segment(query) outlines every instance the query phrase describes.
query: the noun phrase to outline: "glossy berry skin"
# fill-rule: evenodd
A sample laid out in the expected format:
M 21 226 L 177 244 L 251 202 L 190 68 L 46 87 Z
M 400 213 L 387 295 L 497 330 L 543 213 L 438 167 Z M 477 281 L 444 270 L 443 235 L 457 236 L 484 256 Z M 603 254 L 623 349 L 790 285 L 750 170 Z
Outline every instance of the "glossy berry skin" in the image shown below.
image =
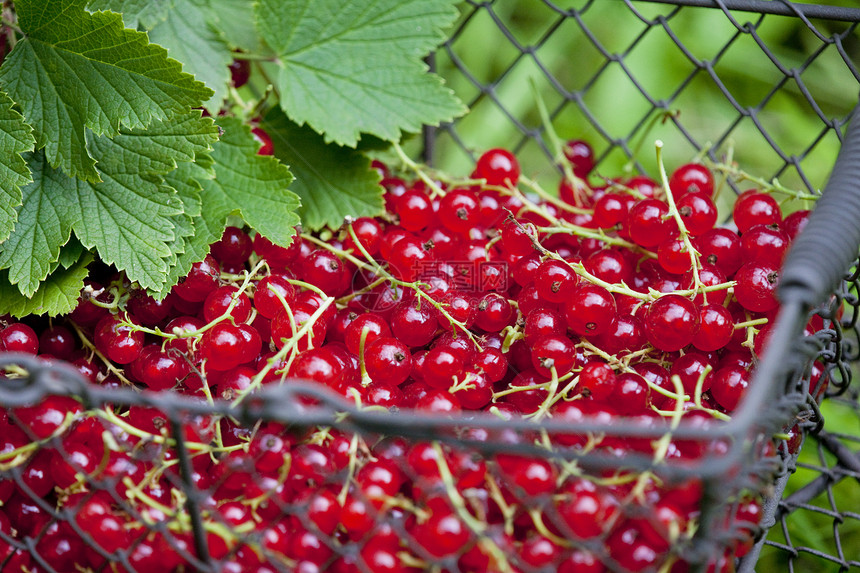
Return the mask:
M 715 228 L 696 238 L 694 245 L 701 255 L 701 262 L 718 267 L 726 277 L 731 277 L 742 264 L 742 259 L 739 236 L 731 230 L 722 228 Z
M 567 300 L 579 281 L 575 272 L 567 263 L 554 259 L 547 259 L 538 267 L 535 277 L 535 286 L 541 299 L 553 303 L 559 303 Z
M 578 286 L 571 295 L 565 306 L 566 316 L 568 327 L 575 333 L 581 336 L 596 336 L 608 331 L 615 320 L 616 312 L 616 304 L 614 298 L 606 289 L 589 283 Z
M 781 226 L 783 230 L 789 238 L 792 242 L 803 229 L 808 221 L 811 211 L 809 210 L 798 210 L 785 217 Z
M 348 286 L 348 278 L 346 268 L 343 261 L 329 250 L 320 248 L 311 252 L 302 266 L 303 275 L 305 281 L 318 287 L 330 296 L 336 296 L 343 292 Z
M 781 266 L 789 246 L 789 236 L 776 225 L 756 225 L 741 236 L 741 251 L 744 262 L 757 262 L 767 264 L 777 268 Z
M 636 201 L 635 197 L 629 194 L 623 193 L 606 193 L 597 201 L 594 207 L 594 223 L 600 228 L 611 228 L 626 222 L 627 216 L 630 208 Z
M 695 236 L 704 233 L 713 228 L 717 221 L 718 213 L 716 206 L 710 196 L 704 193 L 688 193 L 677 200 L 676 204 L 677 208 L 685 227 L 690 234 Z
M 743 265 L 736 273 L 735 278 L 737 284 L 734 289 L 735 296 L 739 303 L 746 309 L 753 312 L 768 312 L 777 308 L 778 304 L 775 293 L 779 277 L 778 271 L 772 266 L 755 262 L 751 262 Z
M 619 313 L 609 329 L 597 336 L 593 337 L 592 341 L 602 349 L 611 354 L 623 355 L 643 348 L 647 342 L 645 336 L 643 323 L 638 317 Z
M 550 335 L 563 335 L 567 329 L 567 324 L 562 314 L 555 310 L 543 307 L 539 307 L 529 312 L 526 317 L 523 330 L 525 343 L 532 347 L 538 339 Z
M 476 164 L 475 173 L 476 177 L 486 179 L 487 185 L 494 186 L 500 186 L 517 185 L 520 174 L 520 166 L 513 154 L 506 150 L 498 148 L 493 148 L 483 153 L 479 158 Z
M 513 255 L 525 256 L 535 252 L 533 241 L 537 240 L 537 235 L 532 224 L 528 223 L 519 225 L 510 219 L 503 223 L 501 227 L 501 244 L 503 249 L 507 252 Z
M 272 341 L 278 349 L 282 348 L 285 343 L 285 339 L 290 339 L 301 330 L 317 310 L 308 304 L 300 303 L 291 309 L 295 326 L 295 331 L 287 310 L 282 310 L 272 319 L 271 328 Z M 298 346 L 299 350 L 305 350 L 313 346 L 320 346 L 324 341 L 327 328 L 325 320 L 316 319 L 308 333 L 299 340 Z
M 700 350 L 709 352 L 718 350 L 726 346 L 730 341 L 734 332 L 734 326 L 732 314 L 729 310 L 718 304 L 708 304 L 700 307 L 700 327 L 693 339 L 692 343 L 694 347 Z
M 253 250 L 253 242 L 249 235 L 241 229 L 229 225 L 225 230 L 220 240 L 212 245 L 210 251 L 214 258 L 222 264 L 235 265 L 245 263 Z
M 514 316 L 514 311 L 508 300 L 503 296 L 496 293 L 487 293 L 480 301 L 477 306 L 475 321 L 476 326 L 488 333 L 500 332 L 503 328 L 509 324 Z
M 714 182 L 712 173 L 708 168 L 703 165 L 695 163 L 690 163 L 678 167 L 672 174 L 669 180 L 669 186 L 676 199 L 680 199 L 685 195 L 691 193 L 700 193 L 707 196 L 713 195 L 713 186 Z
M 590 144 L 582 140 L 569 140 L 564 144 L 563 149 L 564 156 L 570 164 L 574 174 L 578 177 L 584 179 L 593 170 L 595 163 L 594 152 Z
M 442 199 L 439 206 L 438 215 L 440 222 L 448 229 L 457 233 L 464 233 L 475 227 L 480 217 L 480 205 L 474 192 L 464 189 L 455 189 L 447 193 Z
M 614 390 L 616 382 L 616 375 L 612 368 L 604 362 L 597 360 L 592 360 L 585 364 L 580 373 L 580 384 L 582 388 L 587 389 L 591 398 L 598 401 L 605 400 L 611 396 Z
M 241 364 L 242 352 L 244 343 L 243 338 L 237 327 L 225 321 L 217 324 L 205 332 L 199 343 L 200 357 L 206 360 L 207 368 L 218 371 L 224 371 L 232 369 Z
M 251 311 L 251 301 L 245 293 L 239 293 L 237 287 L 230 285 L 224 285 L 214 290 L 209 294 L 204 302 L 203 311 L 205 322 L 210 322 L 226 313 L 231 304 L 235 304 L 229 314 L 236 323 L 244 322 L 250 317 Z
M 584 267 L 589 273 L 606 282 L 611 283 L 629 283 L 633 273 L 633 267 L 620 249 L 609 248 L 607 249 L 602 249 L 588 256 L 583 263 Z
M 390 328 L 392 333 L 398 340 L 411 347 L 419 347 L 428 344 L 433 338 L 438 328 L 437 316 L 432 307 L 427 303 L 405 301 L 397 304 L 390 319 Z
M 532 347 L 531 352 L 532 362 L 536 370 L 541 374 L 547 377 L 552 377 L 551 369 L 554 368 L 558 376 L 564 375 L 575 366 L 576 350 L 572 341 L 565 336 L 557 335 L 547 335 L 537 340 Z
M 139 331 L 134 331 L 129 325 L 122 325 L 122 321 L 135 322 L 131 316 L 109 315 L 101 320 L 96 326 L 94 337 L 95 346 L 107 357 L 118 364 L 129 364 L 137 358 L 143 348 L 144 340 L 144 334 Z
M 0 351 L 14 352 L 18 352 L 36 355 L 39 351 L 40 342 L 39 337 L 31 327 L 22 323 L 13 323 L 0 331 Z
M 675 231 L 673 223 L 668 217 L 668 206 L 664 202 L 657 199 L 643 199 L 631 206 L 627 218 L 627 231 L 632 241 L 643 247 L 654 247 L 673 236 Z
M 382 317 L 375 313 L 365 313 L 355 318 L 346 328 L 344 341 L 349 351 L 356 355 L 360 355 L 362 333 L 367 332 L 364 336 L 364 350 L 378 338 L 383 337 L 390 337 L 392 334 L 388 323 Z
M 76 345 L 76 337 L 69 329 L 61 325 L 54 325 L 43 330 L 39 336 L 38 350 L 45 354 L 48 354 L 62 360 L 70 360 L 74 352 Z M 3 342 L 3 333 L 0 331 L 0 342 Z M 29 347 L 32 349 L 32 342 Z
M 716 402 L 721 406 L 731 413 L 738 405 L 749 384 L 751 376 L 749 371 L 739 366 L 727 366 L 718 370 L 712 374 L 710 392 Z
M 260 280 L 257 284 L 253 302 L 258 313 L 266 318 L 270 319 L 274 318 L 279 311 L 283 310 L 284 306 L 278 295 L 289 305 L 295 300 L 295 289 L 287 276 L 282 274 L 273 273 Z
M 374 256 L 379 252 L 383 233 L 382 226 L 375 219 L 368 217 L 360 217 L 351 223 L 352 232 L 358 240 L 358 243 L 369 255 Z M 361 255 L 361 251 L 356 244 L 351 234 L 347 233 L 344 242 L 344 247 L 351 250 L 358 255 Z
M 266 156 L 271 156 L 274 152 L 274 146 L 271 138 L 267 132 L 258 126 L 251 127 L 251 133 L 254 139 L 258 142 L 259 146 L 257 153 L 257 155 Z
M 253 240 L 253 249 L 261 259 L 265 259 L 274 272 L 282 272 L 292 263 L 297 259 L 301 252 L 304 242 L 300 235 L 296 233 L 287 247 L 283 247 L 276 245 L 260 234 L 256 234 Z
M 411 354 L 405 344 L 391 337 L 379 337 L 366 347 L 364 357 L 367 373 L 374 382 L 394 385 L 398 385 L 404 382 L 411 372 Z
M 657 251 L 659 264 L 665 271 L 674 274 L 681 274 L 687 271 L 692 265 L 692 260 L 684 242 L 679 239 L 669 239 L 659 244 Z
M 180 297 L 188 301 L 195 302 L 203 302 L 209 293 L 217 288 L 220 274 L 220 267 L 218 263 L 212 255 L 207 255 L 203 261 L 194 264 L 191 270 L 185 279 L 173 287 L 173 291 Z
M 401 227 L 409 231 L 415 232 L 423 229 L 428 226 L 433 217 L 433 208 L 430 199 L 423 191 L 416 189 L 410 189 L 403 194 L 398 200 L 396 204 L 396 213 L 399 219 L 399 223 Z
M 670 294 L 661 297 L 652 303 L 646 313 L 644 322 L 647 339 L 657 349 L 669 352 L 677 351 L 691 343 L 699 328 L 699 311 L 694 302 L 679 295 Z
M 754 226 L 760 224 L 765 225 L 780 224 L 782 220 L 782 214 L 779 205 L 773 197 L 767 194 L 752 191 L 748 191 L 741 194 L 736 201 L 733 210 L 733 219 L 740 233 L 743 234 Z

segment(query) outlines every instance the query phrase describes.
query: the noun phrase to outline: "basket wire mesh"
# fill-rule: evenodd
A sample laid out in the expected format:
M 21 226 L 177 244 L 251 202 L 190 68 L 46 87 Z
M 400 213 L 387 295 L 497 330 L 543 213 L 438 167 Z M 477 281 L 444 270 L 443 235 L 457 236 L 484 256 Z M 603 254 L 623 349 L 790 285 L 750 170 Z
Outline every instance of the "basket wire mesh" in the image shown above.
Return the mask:
M 740 570 L 751 570 L 759 562 L 809 571 L 812 558 L 843 571 L 857 564 L 856 511 L 839 503 L 845 485 L 858 486 L 857 432 L 829 426 L 813 397 L 827 380 L 827 393 L 856 421 L 859 408 L 849 365 L 857 355 L 858 277 L 854 274 L 823 304 L 817 305 L 822 327 L 813 336 L 801 337 L 810 309 L 805 299 L 786 301 L 752 390 L 730 423 L 684 423 L 672 428 L 644 420 L 519 420 L 479 414 L 447 418 L 413 412 L 380 412 L 348 403 L 317 385 L 295 381 L 269 385 L 241 401 L 200 399 L 121 387 L 108 374 L 99 386 L 82 379 L 77 371 L 16 354 L 0 355 L 8 374 L 0 386 L 0 403 L 7 409 L 0 451 L 0 499 L 13 490 L 25 493 L 5 507 L 14 524 L 0 523 L 0 570 L 76 571 L 86 566 L 93 570 L 293 571 L 312 556 L 333 570 L 370 571 L 380 538 L 417 539 L 440 502 L 462 519 L 475 545 L 437 554 L 421 544 L 410 557 L 414 570 L 472 571 L 484 559 L 532 571 L 521 558 L 529 539 L 505 544 L 526 521 L 581 555 L 592 554 L 610 571 L 628 570 L 618 557 L 604 553 L 610 529 L 585 536 L 560 515 L 552 495 L 528 489 L 504 468 L 531 460 L 554 476 L 598 475 L 625 492 L 625 519 L 655 526 L 646 493 L 697 497 L 701 511 L 693 528 L 670 535 L 679 545 L 663 549 L 679 558 L 671 570 L 704 570 L 711 564 L 730 571 L 735 564 L 719 560 L 728 546 L 741 548 Z M 558 133 L 591 139 L 598 149 L 598 171 L 654 171 L 646 145 L 658 136 L 666 142 L 667 163 L 679 163 L 700 152 L 719 166 L 754 155 L 773 170 L 762 176 L 817 192 L 827 176 L 860 85 L 855 59 L 860 10 L 770 1 L 719 0 L 588 2 L 566 9 L 548 1 L 512 2 L 466 2 L 459 25 L 430 61 L 474 111 L 460 122 L 426 130 L 421 142 L 427 161 L 459 173 L 484 148 L 506 143 L 538 177 L 559 180 L 555 155 L 531 100 L 509 100 L 510 93 L 535 93 L 523 88 L 522 66 L 538 74 L 537 88 Z M 443 489 L 425 492 L 426 507 L 407 506 L 401 497 L 356 493 L 343 484 L 365 480 L 358 459 L 401 477 L 413 493 L 427 486 L 416 466 L 436 475 Z M 807 513 L 832 522 L 833 545 L 799 541 L 792 523 Z M 649 75 L 652 69 L 676 70 L 672 61 L 655 63 L 637 54 L 658 37 L 670 42 L 683 66 L 669 81 Z M 79 402 L 80 418 L 35 423 L 27 409 L 46 400 Z M 753 523 L 726 524 L 729 516 L 745 512 L 743 491 L 768 492 L 761 529 Z M 792 440 L 779 442 L 780 455 L 766 455 L 773 435 L 796 425 L 808 436 L 801 458 L 790 449 Z M 771 71 L 728 74 L 722 64 L 755 51 Z M 457 486 L 489 474 L 505 485 L 483 497 L 460 494 Z M 798 35 L 787 54 L 775 50 L 770 20 L 790 19 L 789 33 Z M 113 530 L 93 529 L 90 519 L 107 506 L 121 506 L 125 520 Z M 589 438 L 598 435 L 635 442 L 634 452 L 590 451 Z M 518 38 L 517 19 L 542 19 L 545 24 L 532 40 Z M 572 42 L 564 62 L 545 61 L 543 48 L 559 41 Z M 688 39 L 695 23 L 720 22 L 703 45 Z M 652 449 L 662 439 L 665 446 L 697 454 L 667 462 Z M 781 110 L 803 108 L 804 126 L 781 126 Z M 605 92 L 604 79 L 619 73 L 630 92 Z M 608 112 L 630 98 L 638 102 L 623 122 Z M 43 490 L 46 471 L 71 488 L 60 493 Z M 228 500 L 241 495 L 254 499 L 252 519 Z M 747 175 L 726 168 L 727 181 L 739 192 Z M 342 507 L 341 526 L 332 528 L 325 507 Z M 85 543 L 71 548 L 57 544 L 70 530 Z M 309 498 L 290 490 L 296 483 L 315 485 Z M 700 99 L 706 88 L 720 95 L 720 104 Z M 638 31 L 630 36 L 618 33 L 623 18 Z M 249 519 L 271 525 L 263 531 L 249 532 Z M 543 444 L 554 439 L 571 447 L 548 449 Z M 689 113 L 686 105 L 703 106 L 705 115 Z M 743 89 L 751 73 L 765 79 Z M 620 518 L 612 510 L 603 517 L 611 524 Z M 487 59 L 480 74 L 469 66 Z M 481 52 L 497 47 L 496 59 Z M 488 129 L 468 128 L 471 121 Z

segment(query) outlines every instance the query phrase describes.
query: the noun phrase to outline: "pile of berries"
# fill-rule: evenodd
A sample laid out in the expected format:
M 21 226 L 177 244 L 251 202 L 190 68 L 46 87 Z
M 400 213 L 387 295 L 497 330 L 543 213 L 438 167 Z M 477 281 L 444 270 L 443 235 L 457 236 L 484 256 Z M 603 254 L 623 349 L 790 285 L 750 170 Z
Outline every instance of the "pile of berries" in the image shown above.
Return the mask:
M 457 181 L 410 163 L 414 180 L 393 174 L 379 162 L 387 212 L 378 218 L 361 217 L 318 235 L 297 233 L 289 248 L 277 246 L 251 230 L 231 227 L 166 299 L 157 301 L 106 268 L 94 268 L 77 308 L 65 320 L 3 322 L 0 349 L 70 363 L 94 385 L 179 393 L 205 401 L 243 402 L 267 385 L 309 383 L 324 386 L 355 407 L 387 411 L 402 423 L 407 410 L 463 419 L 483 411 L 511 420 L 597 421 L 608 427 L 621 419 L 664 430 L 662 439 L 634 435 L 520 433 L 469 427 L 460 437 L 475 442 L 541 445 L 547 455 L 480 454 L 450 443 L 351 433 L 331 427 L 296 427 L 263 420 L 249 426 L 227 416 L 186 416 L 179 437 L 164 412 L 138 404 L 85 408 L 73 398 L 52 396 L 30 406 L 5 409 L 0 416 L 0 555 L 4 571 L 79 570 L 151 571 L 194 570 L 197 553 L 175 446 L 178 437 L 189 451 L 208 553 L 219 571 L 464 571 L 550 571 L 571 572 L 687 570 L 684 550 L 699 525 L 703 486 L 697 478 L 669 479 L 655 468 L 721 455 L 729 445 L 720 440 L 675 439 L 670 430 L 680 422 L 708 427 L 727 423 L 743 397 L 778 307 L 774 292 L 785 251 L 805 223 L 808 211 L 784 215 L 771 193 L 747 190 L 734 202 L 733 228 L 719 227 L 712 171 L 697 162 L 679 166 L 663 185 L 645 176 L 595 181 L 593 153 L 586 143 L 574 140 L 565 147 L 567 177 L 556 196 L 521 176 L 515 156 L 499 148 L 483 153 L 469 179 Z M 762 505 L 755 491 L 732 491 L 720 521 L 723 538 L 708 570 L 728 572 L 751 545 Z M 567 459 L 599 453 L 622 459 L 632 453 L 653 457 L 652 470 L 619 469 L 590 473 L 552 454 L 565 451 Z M 811 383 L 821 391 L 827 382 L 816 364 Z M 762 456 L 774 455 L 774 442 L 762 440 Z

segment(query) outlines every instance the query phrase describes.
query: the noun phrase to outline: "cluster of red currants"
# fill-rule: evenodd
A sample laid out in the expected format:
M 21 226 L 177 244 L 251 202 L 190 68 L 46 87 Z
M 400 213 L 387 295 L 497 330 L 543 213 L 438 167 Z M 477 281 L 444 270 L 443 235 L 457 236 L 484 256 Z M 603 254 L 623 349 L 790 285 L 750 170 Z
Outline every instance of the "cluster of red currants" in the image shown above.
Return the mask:
M 712 173 L 697 162 L 680 166 L 664 186 L 645 176 L 591 183 L 594 156 L 586 143 L 576 141 L 564 148 L 571 174 L 556 197 L 523 180 L 514 155 L 498 148 L 482 154 L 469 180 L 449 181 L 416 166 L 418 178 L 407 182 L 376 162 L 385 190 L 386 214 L 352 220 L 323 237 L 297 233 L 287 248 L 233 226 L 164 300 L 157 301 L 116 275 L 93 276 L 69 319 L 43 324 L 8 321 L 0 333 L 0 350 L 37 354 L 46 361 L 68 361 L 94 384 L 174 392 L 238 403 L 268 384 L 294 384 L 296 379 L 325 386 L 359 408 L 411 409 L 446 417 L 486 410 L 507 419 L 615 422 L 619 418 L 666 430 L 666 440 L 596 434 L 552 434 L 550 446 L 570 452 L 653 455 L 655 465 L 687 462 L 721 454 L 729 446 L 720 440 L 673 439 L 669 428 L 679 420 L 707 426 L 724 423 L 740 402 L 778 306 L 774 291 L 785 250 L 806 221 L 806 210 L 784 217 L 772 195 L 751 189 L 737 198 L 732 216 L 737 231 L 717 224 Z M 702 488 L 699 479 L 667 480 L 655 473 L 617 470 L 589 476 L 550 456 L 488 455 L 434 442 L 346 433 L 332 428 L 291 428 L 268 421 L 249 426 L 215 415 L 184 419 L 182 438 L 191 454 L 194 486 L 202 493 L 209 554 L 227 571 L 419 571 L 434 563 L 452 571 L 577 571 L 687 569 L 683 548 L 698 526 Z M 2 413 L 0 463 L 18 473 L 0 480 L 0 532 L 33 541 L 41 559 L 58 571 L 100 566 L 122 555 L 117 571 L 171 570 L 195 558 L 170 422 L 164 413 L 144 406 L 85 408 L 73 398 L 55 397 Z M 735 493 L 724 514 L 729 539 L 709 570 L 728 572 L 750 546 L 761 508 L 756 496 Z M 540 444 L 540 436 L 471 428 L 463 439 L 510 444 Z M 40 570 L 27 549 L 0 541 L 7 566 Z M 74 511 L 68 522 L 56 517 L 52 508 Z

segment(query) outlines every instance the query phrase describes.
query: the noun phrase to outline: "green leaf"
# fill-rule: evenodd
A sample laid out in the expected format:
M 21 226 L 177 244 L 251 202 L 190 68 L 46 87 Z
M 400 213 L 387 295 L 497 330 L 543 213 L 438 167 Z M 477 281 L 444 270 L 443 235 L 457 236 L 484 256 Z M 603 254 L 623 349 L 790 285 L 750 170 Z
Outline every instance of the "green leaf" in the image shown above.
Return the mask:
M 142 128 L 157 120 L 186 112 L 212 97 L 212 91 L 181 70 L 181 64 L 168 58 L 166 50 L 148 42 L 147 34 L 123 28 L 121 15 L 110 12 L 87 13 L 84 9 L 85 0 L 19 0 L 15 3 L 19 24 L 27 37 L 18 42 L 0 69 L 0 83 L 20 107 L 27 122 L 33 126 L 37 149 L 44 147 L 50 164 L 61 168 L 70 175 L 94 182 L 99 180 L 94 158 L 87 151 L 86 130 L 100 135 L 115 136 L 121 127 Z
M 130 173 L 166 174 L 176 169 L 180 163 L 194 161 L 196 155 L 209 151 L 218 138 L 218 129 L 211 118 L 201 116 L 200 111 L 193 111 L 162 121 L 155 121 L 146 129 L 122 129 L 119 134 L 112 138 L 102 137 L 90 137 L 88 143 L 93 155 L 99 159 L 98 169 L 121 170 Z
M 13 229 L 16 219 L 16 208 L 23 202 L 21 187 L 32 180 L 30 172 L 25 160 L 20 154 L 33 149 L 34 143 L 31 127 L 25 123 L 22 116 L 13 109 L 13 102 L 6 93 L 0 91 L 0 242 L 6 239 Z
M 183 63 L 185 71 L 194 75 L 196 79 L 203 82 L 214 91 L 213 95 L 203 106 L 213 114 L 217 114 L 227 94 L 227 88 L 231 78 L 229 66 L 233 59 L 231 50 L 225 39 L 219 32 L 217 10 L 212 9 L 204 0 L 175 0 L 175 5 L 164 21 L 153 27 L 149 34 L 150 40 L 168 49 L 169 56 Z
M 428 73 L 422 58 L 445 38 L 441 30 L 454 22 L 457 15 L 455 0 L 366 0 L 345 2 L 341 0 L 260 0 L 256 9 L 258 26 L 263 38 L 278 54 L 282 68 L 277 79 L 281 105 L 293 121 L 299 124 L 307 123 L 330 141 L 354 147 L 364 132 L 392 141 L 398 140 L 403 131 L 417 132 L 423 124 L 437 124 L 462 114 L 466 109 L 437 76 Z
M 220 18 L 220 28 L 231 47 L 251 53 L 259 53 L 263 52 L 263 46 L 257 31 L 254 14 L 255 2 L 251 0 L 210 0 L 212 8 L 216 10 Z
M 146 288 L 159 289 L 165 279 L 164 275 L 168 268 L 168 260 L 172 254 L 170 246 L 175 240 L 173 216 L 181 214 L 181 204 L 177 201 L 175 191 L 163 184 L 158 176 L 102 171 L 103 182 L 95 184 L 73 179 L 75 199 L 72 211 L 76 220 L 73 230 L 84 246 L 90 249 L 96 249 L 102 261 L 125 271 L 128 278 Z
M 33 175 L 33 181 L 22 189 L 23 203 L 18 210 L 17 222 L 12 233 L 0 247 L 0 269 L 9 269 L 8 279 L 11 284 L 16 284 L 22 295 L 30 298 L 52 269 L 52 264 L 58 261 L 61 247 L 69 241 L 72 227 L 77 220 L 73 212 L 74 194 L 70 191 L 75 182 L 62 172 L 53 169 L 46 164 L 43 152 L 29 154 L 28 163 Z
M 177 191 L 177 195 L 182 202 L 184 214 L 174 219 L 174 223 L 177 229 L 177 241 L 171 248 L 175 254 L 161 289 L 150 293 L 160 300 L 168 295 L 172 286 L 182 277 L 187 275 L 193 264 L 204 259 L 209 252 L 211 244 L 219 239 L 224 226 L 219 229 L 216 223 L 211 229 L 202 215 L 201 186 L 199 182 L 214 178 L 214 170 L 206 167 L 208 156 L 198 156 L 198 161 L 194 163 L 183 163 L 174 171 L 165 176 L 165 181 Z M 191 233 L 186 232 L 190 229 Z
M 166 19 L 173 4 L 173 0 L 90 0 L 87 7 L 91 12 L 108 10 L 122 14 L 126 28 L 137 29 L 140 25 L 145 29 L 150 29 L 158 23 Z
M 70 268 L 73 265 L 81 258 L 86 249 L 74 235 L 72 235 L 69 241 L 61 248 L 57 264 L 66 269 Z
M 250 128 L 235 118 L 225 117 L 218 120 L 224 131 L 221 140 L 215 144 L 211 155 L 214 162 L 215 178 L 202 181 L 202 214 L 210 237 L 220 238 L 226 225 L 227 215 L 238 214 L 252 227 L 275 243 L 286 246 L 292 241 L 293 227 L 300 222 L 297 212 L 300 205 L 299 197 L 287 189 L 293 178 L 287 167 L 271 156 L 257 155 L 258 144 L 250 132 Z
M 375 216 L 384 212 L 383 190 L 379 183 L 379 173 L 370 168 L 370 159 L 355 150 L 324 143 L 322 136 L 307 127 L 294 124 L 278 109 L 273 109 L 266 116 L 261 126 L 272 138 L 275 150 L 275 156 L 288 165 L 297 179 L 290 188 L 301 197 L 302 206 L 299 212 L 304 227 L 315 230 L 325 227 L 338 228 L 347 216 Z
M 25 297 L 7 279 L 7 271 L 0 271 L 0 314 L 9 314 L 15 317 L 20 318 L 33 314 L 55 316 L 70 312 L 76 307 L 78 299 L 88 273 L 87 265 L 93 261 L 93 255 L 86 253 L 68 269 L 59 269 L 51 274 L 31 297 Z

